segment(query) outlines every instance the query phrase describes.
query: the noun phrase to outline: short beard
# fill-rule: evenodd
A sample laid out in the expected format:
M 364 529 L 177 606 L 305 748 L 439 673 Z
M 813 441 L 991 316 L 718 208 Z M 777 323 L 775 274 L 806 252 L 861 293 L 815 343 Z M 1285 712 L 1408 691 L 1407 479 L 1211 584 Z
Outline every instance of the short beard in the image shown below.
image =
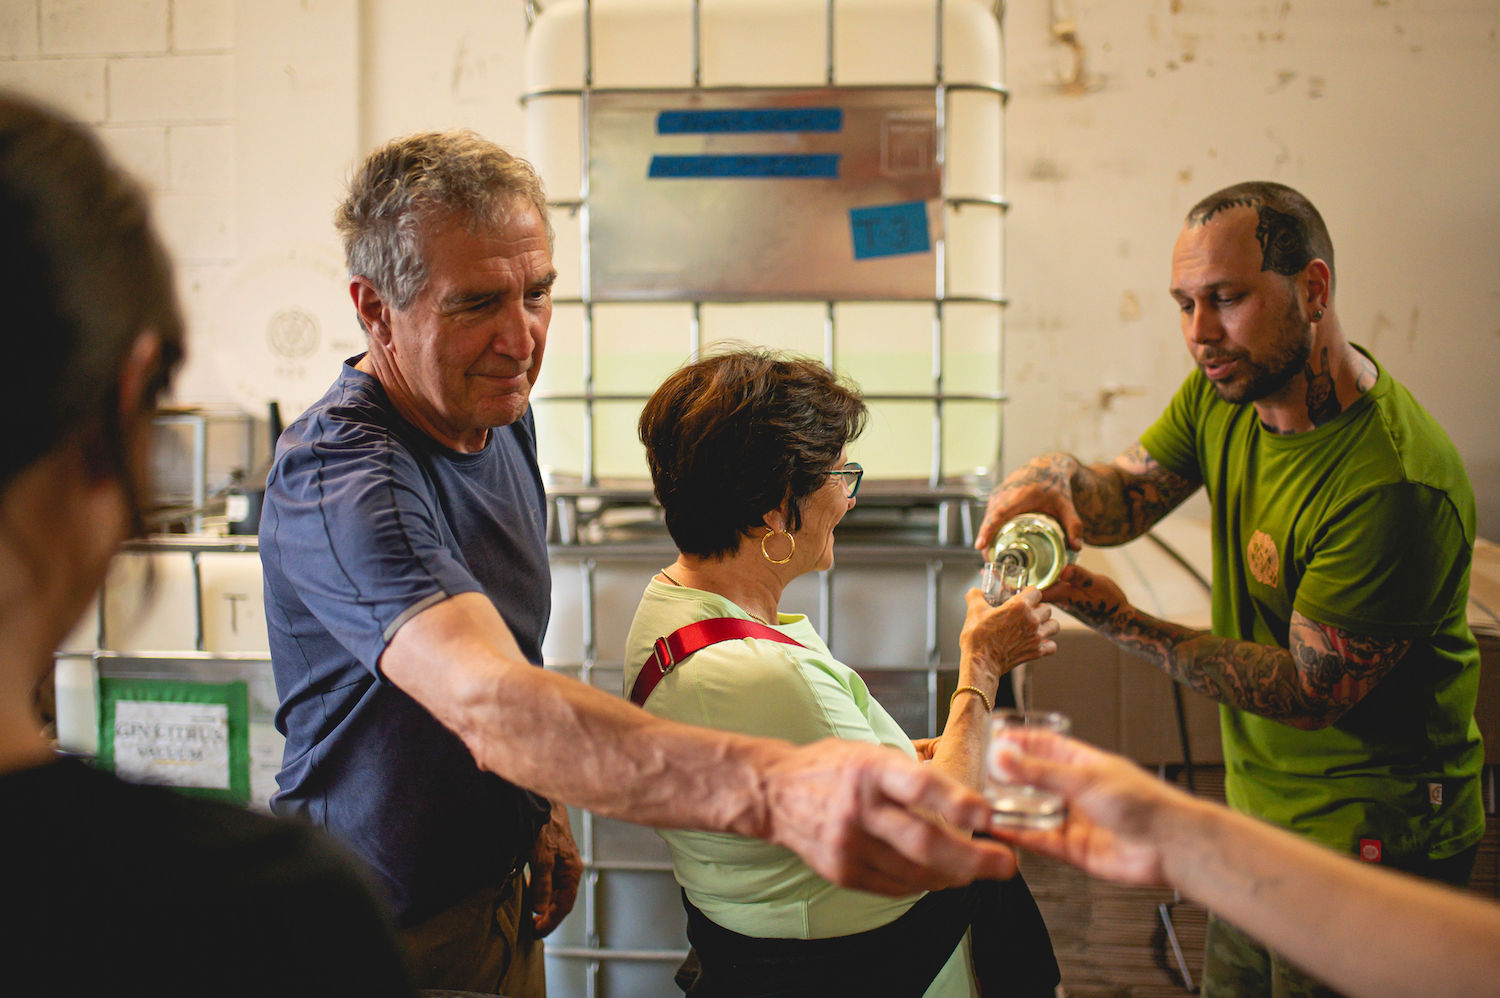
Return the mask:
M 1278 394 L 1298 376 L 1304 374 L 1311 355 L 1311 323 L 1301 318 L 1296 297 L 1289 296 L 1287 307 L 1277 328 L 1277 338 L 1271 346 L 1271 355 L 1263 362 L 1255 362 L 1248 355 L 1241 358 L 1249 372 L 1247 377 L 1238 383 L 1222 384 L 1215 383 L 1214 387 L 1222 400 L 1232 403 L 1253 403 Z

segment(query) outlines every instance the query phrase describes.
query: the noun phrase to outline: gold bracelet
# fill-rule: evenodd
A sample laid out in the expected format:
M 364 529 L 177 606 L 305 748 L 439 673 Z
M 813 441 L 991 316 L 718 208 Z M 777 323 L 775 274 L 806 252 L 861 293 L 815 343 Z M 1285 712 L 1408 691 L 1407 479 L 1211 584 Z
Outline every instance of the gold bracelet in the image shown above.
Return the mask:
M 993 704 L 990 697 L 982 690 L 974 686 L 964 685 L 957 688 L 950 697 L 950 713 L 951 711 L 953 702 L 957 695 L 961 693 L 968 692 L 976 694 L 980 697 L 987 713 L 993 711 Z

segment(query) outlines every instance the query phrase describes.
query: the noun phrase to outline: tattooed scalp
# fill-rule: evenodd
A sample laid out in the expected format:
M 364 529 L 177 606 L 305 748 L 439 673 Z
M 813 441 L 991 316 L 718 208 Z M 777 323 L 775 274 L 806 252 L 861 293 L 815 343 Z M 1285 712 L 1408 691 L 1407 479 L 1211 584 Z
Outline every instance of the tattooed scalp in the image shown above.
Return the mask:
M 1204 226 L 1218 213 L 1245 206 L 1256 211 L 1258 218 L 1256 235 L 1263 251 L 1262 268 L 1286 276 L 1298 274 L 1313 258 L 1320 258 L 1328 265 L 1331 276 L 1334 270 L 1333 248 L 1325 223 L 1317 210 L 1306 197 L 1290 187 L 1266 181 L 1251 181 L 1225 188 L 1203 199 L 1187 214 L 1188 226 Z

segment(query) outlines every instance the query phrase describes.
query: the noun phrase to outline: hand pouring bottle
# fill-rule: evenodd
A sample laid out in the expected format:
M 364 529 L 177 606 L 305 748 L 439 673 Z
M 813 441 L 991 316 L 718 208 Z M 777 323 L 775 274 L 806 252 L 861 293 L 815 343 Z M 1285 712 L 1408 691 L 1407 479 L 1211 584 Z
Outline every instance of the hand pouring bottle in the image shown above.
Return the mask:
M 1069 547 L 1062 527 L 1053 517 L 1039 513 L 1027 513 L 1018 515 L 1003 525 L 988 553 L 982 576 L 982 588 L 986 601 L 997 606 L 1028 585 L 1043 589 L 1055 582 L 1064 566 L 1073 562 L 1078 554 Z

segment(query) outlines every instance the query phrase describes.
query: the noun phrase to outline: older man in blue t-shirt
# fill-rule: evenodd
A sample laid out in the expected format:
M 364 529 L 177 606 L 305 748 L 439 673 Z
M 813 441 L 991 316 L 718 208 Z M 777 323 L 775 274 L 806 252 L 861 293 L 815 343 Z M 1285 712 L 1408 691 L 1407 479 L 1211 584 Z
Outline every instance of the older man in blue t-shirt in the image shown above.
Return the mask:
M 351 294 L 369 350 L 346 363 L 329 393 L 290 426 L 278 446 L 260 525 L 267 614 L 286 750 L 273 808 L 320 824 L 349 844 L 376 870 L 394 903 L 421 987 L 542 995 L 541 937 L 571 909 L 581 870 L 562 801 L 635 822 L 751 835 L 788 847 L 836 883 L 899 895 L 1013 873 L 1015 857 L 1006 847 L 965 835 L 988 821 L 988 806 L 975 792 L 879 746 L 831 740 L 804 747 L 666 722 L 579 682 L 537 668 L 550 599 L 542 492 L 529 401 L 544 353 L 555 276 L 545 196 L 531 167 L 469 132 L 415 134 L 377 149 L 359 169 L 337 217 L 349 265 Z

